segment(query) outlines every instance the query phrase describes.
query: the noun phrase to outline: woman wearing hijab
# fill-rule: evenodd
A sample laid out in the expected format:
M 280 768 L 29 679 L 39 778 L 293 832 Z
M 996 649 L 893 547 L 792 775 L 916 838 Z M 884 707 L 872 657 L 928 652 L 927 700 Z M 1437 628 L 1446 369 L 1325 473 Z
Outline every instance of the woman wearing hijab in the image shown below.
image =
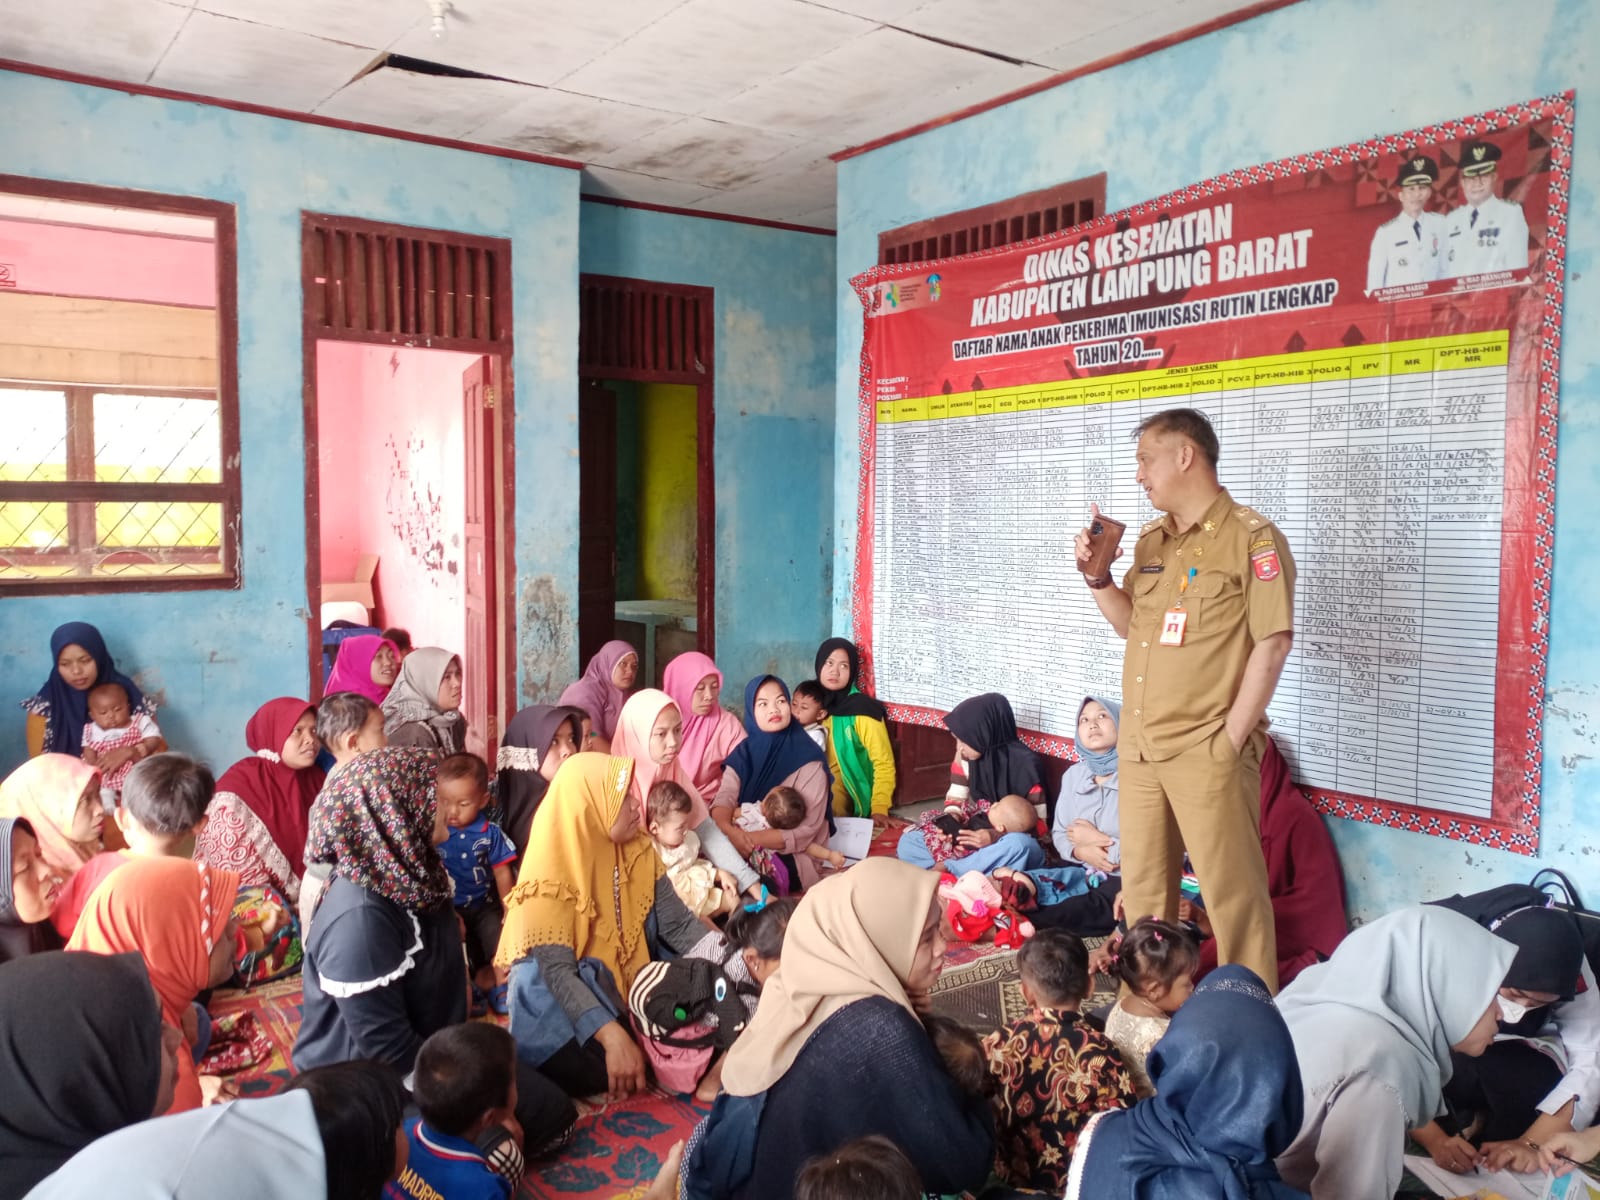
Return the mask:
M 1268 736 L 1261 764 L 1260 840 L 1268 871 L 1269 893 L 1274 916 L 1280 985 L 1287 986 L 1305 967 L 1327 960 L 1349 931 L 1344 886 L 1338 854 L 1324 820 L 1291 779 L 1287 762 Z M 1202 978 L 1218 964 L 1217 945 L 1203 907 L 1193 906 L 1192 914 L 1204 937 L 1197 977 Z
M 778 855 L 795 886 L 782 892 L 810 887 L 820 879 L 817 860 L 805 852 L 809 846 L 826 845 L 829 835 L 830 784 L 824 751 L 792 720 L 789 689 L 777 676 L 763 675 L 750 680 L 746 687 L 744 728 L 748 735 L 728 757 L 711 814 L 737 850 L 747 858 L 758 849 Z M 798 826 L 785 830 L 775 829 L 747 832 L 735 823 L 739 810 L 746 805 L 759 805 L 771 789 L 778 786 L 792 787 L 805 801 L 805 816 Z
M 566 688 L 559 698 L 559 704 L 580 707 L 591 720 L 591 744 L 579 746 L 580 750 L 610 751 L 610 741 L 615 734 L 622 709 L 637 678 L 639 655 L 627 641 L 614 640 L 607 643 L 591 658 L 581 678 Z
M 882 1134 L 902 1149 L 921 1176 L 922 1191 L 941 1194 L 979 1190 L 989 1175 L 994 1153 L 993 1121 L 986 1097 L 965 1093 L 950 1076 L 919 1020 L 942 967 L 945 949 L 935 874 L 886 858 L 869 858 L 842 875 L 824 880 L 802 898 L 786 929 L 781 968 L 766 982 L 756 1016 L 725 1057 L 722 1097 L 694 1134 L 684 1154 L 684 1195 L 695 1200 L 772 1200 L 792 1196 L 796 1177 L 806 1161 L 864 1135 Z
M 1120 835 L 1117 743 L 1121 705 L 1109 698 L 1089 695 L 1080 702 L 1074 745 L 1077 759 L 1064 774 L 1055 811 L 1050 840 L 1068 867 L 1082 869 L 1081 880 L 1075 872 L 1051 871 L 1049 877 L 1068 886 L 1046 887 L 1035 872 L 1030 885 L 1038 896 L 1040 908 L 1028 914 L 1036 927 L 1061 927 L 1083 936 L 1099 936 L 1111 933 L 1116 924 L 1115 901 L 1120 889 Z
M 666 667 L 663 678 L 663 689 L 677 705 L 683 720 L 682 741 L 678 756 L 679 764 L 705 803 L 710 804 L 718 793 L 722 780 L 723 766 L 730 752 L 745 739 L 746 731 L 736 716 L 720 706 L 719 698 L 723 685 L 723 675 L 710 657 L 696 650 L 677 655 Z
M 1327 962 L 1308 967 L 1278 998 L 1277 1004 L 1294 1040 L 1305 1097 L 1303 1124 L 1289 1147 L 1276 1160 L 1283 1179 L 1319 1200 L 1393 1196 L 1401 1180 L 1406 1132 L 1435 1119 L 1442 1111 L 1442 1090 L 1452 1074 L 1452 1051 L 1475 1057 L 1484 1053 L 1496 1033 L 1497 995 L 1515 956 L 1516 949 L 1458 913 L 1432 906 L 1413 906 L 1380 918 L 1349 934 Z
M 895 762 L 887 728 L 888 715 L 883 704 L 859 688 L 860 662 L 858 647 L 844 638 L 830 638 L 819 647 L 815 660 L 817 677 L 826 694 L 828 737 L 828 764 L 832 779 L 833 811 L 840 816 L 884 818 L 890 809 L 896 784 Z
M 247 723 L 245 741 L 253 756 L 238 761 L 221 776 L 196 839 L 194 858 L 237 873 L 242 887 L 270 885 L 292 904 L 298 900 L 311 807 L 323 785 L 324 772 L 315 765 L 319 749 L 315 731 L 316 709 L 303 699 L 282 696 L 261 706 Z
M 78 758 L 48 752 L 26 761 L 0 783 L 0 818 L 20 818 L 27 821 L 36 840 L 40 856 L 65 878 L 74 875 L 88 860 L 103 849 L 102 834 L 105 823 L 105 812 L 100 795 L 101 773 Z
M 446 756 L 465 750 L 466 719 L 460 708 L 463 696 L 461 658 L 439 647 L 423 647 L 406 656 L 397 680 L 381 704 L 385 719 L 385 732 L 390 745 L 418 747 L 437 751 Z
M 155 708 L 131 679 L 117 670 L 98 628 L 85 622 L 71 622 L 58 627 L 51 636 L 51 653 L 55 664 L 49 677 L 36 694 L 21 703 L 28 713 L 26 734 L 29 756 L 50 752 L 79 757 L 82 752 L 82 731 L 88 720 L 88 692 L 99 683 L 119 683 L 127 694 L 131 716 L 154 716 Z M 164 742 L 153 753 L 167 748 Z
M 633 786 L 636 759 L 579 752 L 562 763 L 534 819 L 516 887 L 509 893 L 496 965 L 510 970 L 511 1029 L 521 1060 L 535 1064 L 571 1096 L 607 1094 L 616 1100 L 645 1086 L 645 1059 L 629 1032 L 620 1005 L 640 968 L 659 955 L 662 944 L 682 955 L 704 936 L 707 930 L 678 897 L 642 824 L 642 804 Z
M 0 880 L 0 964 L 60 945 L 48 922 L 63 887 L 63 879 L 42 856 L 30 823 L 22 818 L 0 818 L 0 865 L 6 872 Z
M 1292 1142 L 1302 1123 L 1303 1092 L 1293 1039 L 1261 980 L 1245 967 L 1230 965 L 1212 973 L 1174 1015 L 1169 1029 L 1148 1057 L 1148 1069 L 1157 1094 L 1125 1110 L 1095 1115 L 1080 1136 L 1068 1181 L 1066 1200 L 1293 1200 L 1306 1195 L 1282 1182 L 1273 1161 Z
M 678 705 L 663 691 L 645 688 L 630 697 L 620 713 L 610 751 L 613 756 L 633 758 L 635 766 L 631 788 L 644 824 L 644 804 L 653 785 L 660 780 L 669 780 L 682 786 L 691 796 L 689 827 L 700 840 L 702 857 L 733 876 L 740 892 L 758 892 L 761 879 L 715 819 L 680 762 L 682 719 Z
M 497 752 L 496 773 L 497 802 L 502 814 L 501 826 L 514 847 L 524 847 L 535 814 L 559 766 L 577 750 L 581 731 L 582 715 L 579 709 L 550 705 L 536 705 L 523 708 L 509 723 Z
M 189 1052 L 180 1053 L 175 1097 L 169 1111 L 178 1112 L 200 1107 L 204 1101 L 192 1051 L 198 1034 L 188 1032 L 193 1022 L 191 1004 L 201 992 L 224 984 L 234 972 L 235 932 L 230 916 L 238 888 L 238 875 L 185 859 L 137 857 L 122 865 L 90 898 L 66 949 L 106 954 L 139 953 L 161 1002 L 162 1020 L 184 1031 Z
M 0 1113 L 0 1200 L 20 1200 L 39 1182 L 96 1139 L 166 1111 L 172 1102 L 181 1034 L 163 1021 L 161 1005 L 141 956 L 131 953 L 103 955 L 50 952 L 0 966 Z M 115 1188 L 74 1194 L 127 1195 L 126 1190 Z
M 435 797 L 437 756 L 417 749 L 390 747 L 366 752 L 346 765 L 325 788 L 313 815 L 307 849 L 308 861 L 333 864 L 333 873 L 305 937 L 303 1018 L 292 1056 L 297 1070 L 362 1059 L 378 1061 L 408 1075 L 424 1040 L 434 1031 L 467 1019 L 467 976 L 451 881 L 436 848 L 449 834 Z M 567 1134 L 576 1116 L 567 1100 L 535 1071 L 519 1066 L 517 1117 L 523 1125 L 529 1156 Z
M 263 1200 L 377 1200 L 402 1166 L 396 1142 L 408 1098 L 398 1075 L 377 1063 L 352 1062 L 299 1075 L 282 1095 L 241 1101 L 143 1123 L 108 1136 L 81 1151 L 30 1195 L 36 1200 L 73 1200 L 85 1196 L 114 1196 L 151 1200 L 208 1200 L 229 1195 Z
M 1535 887 L 1515 883 L 1472 895 L 1451 897 L 1436 904 L 1465 915 L 1515 948 L 1515 957 L 1498 993 L 1499 1036 L 1479 1059 L 1452 1053 L 1452 1074 L 1443 1091 L 1447 1116 L 1415 1129 L 1412 1135 L 1441 1166 L 1461 1161 L 1524 1172 L 1540 1170 L 1537 1148 L 1553 1135 L 1592 1125 L 1600 1092 L 1600 989 L 1585 957 L 1582 933 L 1571 913 L 1551 907 L 1549 897 Z M 1475 1115 L 1482 1118 L 1471 1142 L 1462 1134 Z
M 1020 795 L 1039 808 L 1043 802 L 1043 779 L 1036 754 L 1021 742 L 1010 701 L 1000 693 L 986 693 L 961 702 L 947 714 L 945 723 L 957 742 L 946 806 L 958 806 L 970 800 L 993 803 L 1008 795 Z
M 394 644 L 378 635 L 358 635 L 341 641 L 333 669 L 323 688 L 324 696 L 342 692 L 354 692 L 365 696 L 374 703 L 381 705 L 395 681 L 401 667 L 401 656 Z

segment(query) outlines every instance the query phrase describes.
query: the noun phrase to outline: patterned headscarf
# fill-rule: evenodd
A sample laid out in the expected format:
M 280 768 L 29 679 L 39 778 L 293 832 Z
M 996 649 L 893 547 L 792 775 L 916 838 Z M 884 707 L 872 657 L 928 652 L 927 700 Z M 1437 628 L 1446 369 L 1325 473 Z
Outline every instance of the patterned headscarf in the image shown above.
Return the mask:
M 433 841 L 438 758 L 435 752 L 403 747 L 389 747 L 365 752 L 345 765 L 327 784 L 313 810 L 305 855 L 307 862 L 332 863 L 336 874 L 411 911 L 431 910 L 452 900 L 452 883 Z

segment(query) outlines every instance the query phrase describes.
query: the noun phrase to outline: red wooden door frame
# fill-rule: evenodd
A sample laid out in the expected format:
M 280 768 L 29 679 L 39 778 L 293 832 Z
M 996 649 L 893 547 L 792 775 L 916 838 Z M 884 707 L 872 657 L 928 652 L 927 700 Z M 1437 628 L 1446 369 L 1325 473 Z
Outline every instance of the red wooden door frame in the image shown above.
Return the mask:
M 463 372 L 462 414 L 466 488 L 463 528 L 463 580 L 466 636 L 462 650 L 465 684 L 462 707 L 468 717 L 466 748 L 494 762 L 498 743 L 498 648 L 494 645 L 499 605 L 493 550 L 498 529 L 495 489 L 494 425 L 496 396 L 493 383 L 493 363 L 498 356 L 482 356 Z
M 666 365 L 675 355 L 674 334 L 682 334 L 665 323 L 648 320 L 618 334 L 604 349 L 610 352 L 602 362 L 599 353 L 592 362 L 587 354 L 594 341 L 580 328 L 579 380 L 685 384 L 695 387 L 697 396 L 697 642 L 701 653 L 715 657 L 715 559 L 716 537 L 715 486 L 715 301 L 714 288 L 584 273 L 579 286 L 610 285 L 649 297 L 689 296 L 699 300 L 699 328 L 694 331 L 704 352 L 699 362 L 683 362 L 678 368 Z M 653 364 L 629 366 L 630 361 Z
M 494 556 L 495 580 L 492 589 L 495 599 L 508 596 L 516 576 L 513 529 L 515 507 L 513 327 L 511 287 L 511 243 L 508 239 L 483 237 L 302 211 L 302 338 L 303 350 L 302 405 L 304 429 L 308 670 L 308 698 L 319 701 L 322 691 L 320 608 L 320 499 L 317 373 L 317 343 L 322 340 L 474 352 L 490 358 L 490 375 L 498 416 L 494 452 L 499 482 L 495 520 L 501 552 Z M 314 319 L 312 292 L 323 284 L 315 275 L 310 250 L 312 232 L 317 226 L 362 234 L 433 239 L 493 252 L 499 263 L 494 282 L 495 337 L 420 338 L 416 336 L 328 329 Z M 497 648 L 498 695 L 493 698 L 492 713 L 500 730 L 515 712 L 516 646 L 513 605 L 495 605 L 499 610 L 490 633 Z

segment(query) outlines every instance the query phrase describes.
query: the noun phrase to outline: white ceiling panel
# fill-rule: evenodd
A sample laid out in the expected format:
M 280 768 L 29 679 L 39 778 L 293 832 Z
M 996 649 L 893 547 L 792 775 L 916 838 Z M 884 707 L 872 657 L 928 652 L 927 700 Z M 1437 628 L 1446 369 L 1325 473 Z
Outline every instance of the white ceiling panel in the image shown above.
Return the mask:
M 554 89 L 529 87 L 519 92 L 520 102 L 488 118 L 481 126 L 466 132 L 471 141 L 591 163 L 682 118 L 678 115 Z
M 1173 0 L 985 0 L 980 4 L 969 0 L 932 0 L 895 24 L 915 32 L 1027 62 L 1044 64 L 1039 55 L 1041 48 L 1059 45 L 1134 19 L 1171 4 Z
M 782 76 L 766 80 L 716 106 L 706 114 L 780 132 L 816 135 L 832 131 L 835 149 L 903 128 L 950 108 L 940 106 L 937 98 L 979 79 L 991 95 L 1021 87 L 1049 74 L 1045 68 L 1017 67 L 894 29 L 883 28 L 812 59 Z
M 531 88 L 526 85 L 493 80 L 427 75 L 385 66 L 371 72 L 340 90 L 314 109 L 320 115 L 369 124 L 389 126 L 446 138 L 460 138 L 498 114 L 516 105 Z
M 804 170 L 788 174 L 764 177 L 753 183 L 734 190 L 715 193 L 687 206 L 699 210 L 711 212 L 764 216 L 781 220 L 795 220 L 798 216 L 833 204 L 835 195 L 835 177 L 834 164 L 824 159 Z
M 711 189 L 698 185 L 600 166 L 588 166 L 582 171 L 581 189 L 584 193 L 676 207 L 685 207 L 711 194 Z
M 187 9 L 157 0 L 51 0 L 47 2 L 5 3 L 0 21 L 0 57 L 120 80 L 146 81 L 188 16 Z
M 149 82 L 160 86 L 308 112 L 351 80 L 374 59 L 374 51 L 197 11 L 193 12 Z
M 781 74 L 872 30 L 873 23 L 794 0 L 690 0 L 644 32 L 562 80 L 562 88 L 692 114 L 748 88 L 755 81 Z
M 453 0 L 444 39 L 435 39 L 424 22 L 399 39 L 391 48 L 399 53 L 529 83 L 551 85 L 628 39 L 652 29 L 661 18 L 681 6 L 686 0 Z M 426 9 L 425 0 L 390 0 L 398 4 L 414 3 Z
M 427 24 L 428 10 L 425 0 L 191 0 L 197 10 L 253 22 L 261 25 L 366 47 L 385 48 L 413 26 Z
M 691 117 L 649 134 L 613 152 L 595 157 L 597 163 L 653 176 L 701 183 L 709 188 L 724 190 L 752 182 L 762 174 L 761 167 L 797 145 L 793 138 L 732 124 Z
M 898 23 L 904 18 L 926 4 L 929 0 L 807 0 L 815 6 L 863 18 L 876 22 Z

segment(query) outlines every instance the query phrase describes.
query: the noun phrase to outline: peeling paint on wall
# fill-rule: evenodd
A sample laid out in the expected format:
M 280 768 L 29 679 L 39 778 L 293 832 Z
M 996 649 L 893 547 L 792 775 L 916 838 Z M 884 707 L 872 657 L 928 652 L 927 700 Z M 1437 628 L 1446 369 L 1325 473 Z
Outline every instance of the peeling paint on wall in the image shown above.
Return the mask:
M 559 589 L 551 575 L 543 575 L 523 580 L 518 602 L 516 626 L 519 632 L 520 690 L 521 704 L 553 702 L 573 679 L 572 664 L 576 655 L 576 607 L 569 595 Z

